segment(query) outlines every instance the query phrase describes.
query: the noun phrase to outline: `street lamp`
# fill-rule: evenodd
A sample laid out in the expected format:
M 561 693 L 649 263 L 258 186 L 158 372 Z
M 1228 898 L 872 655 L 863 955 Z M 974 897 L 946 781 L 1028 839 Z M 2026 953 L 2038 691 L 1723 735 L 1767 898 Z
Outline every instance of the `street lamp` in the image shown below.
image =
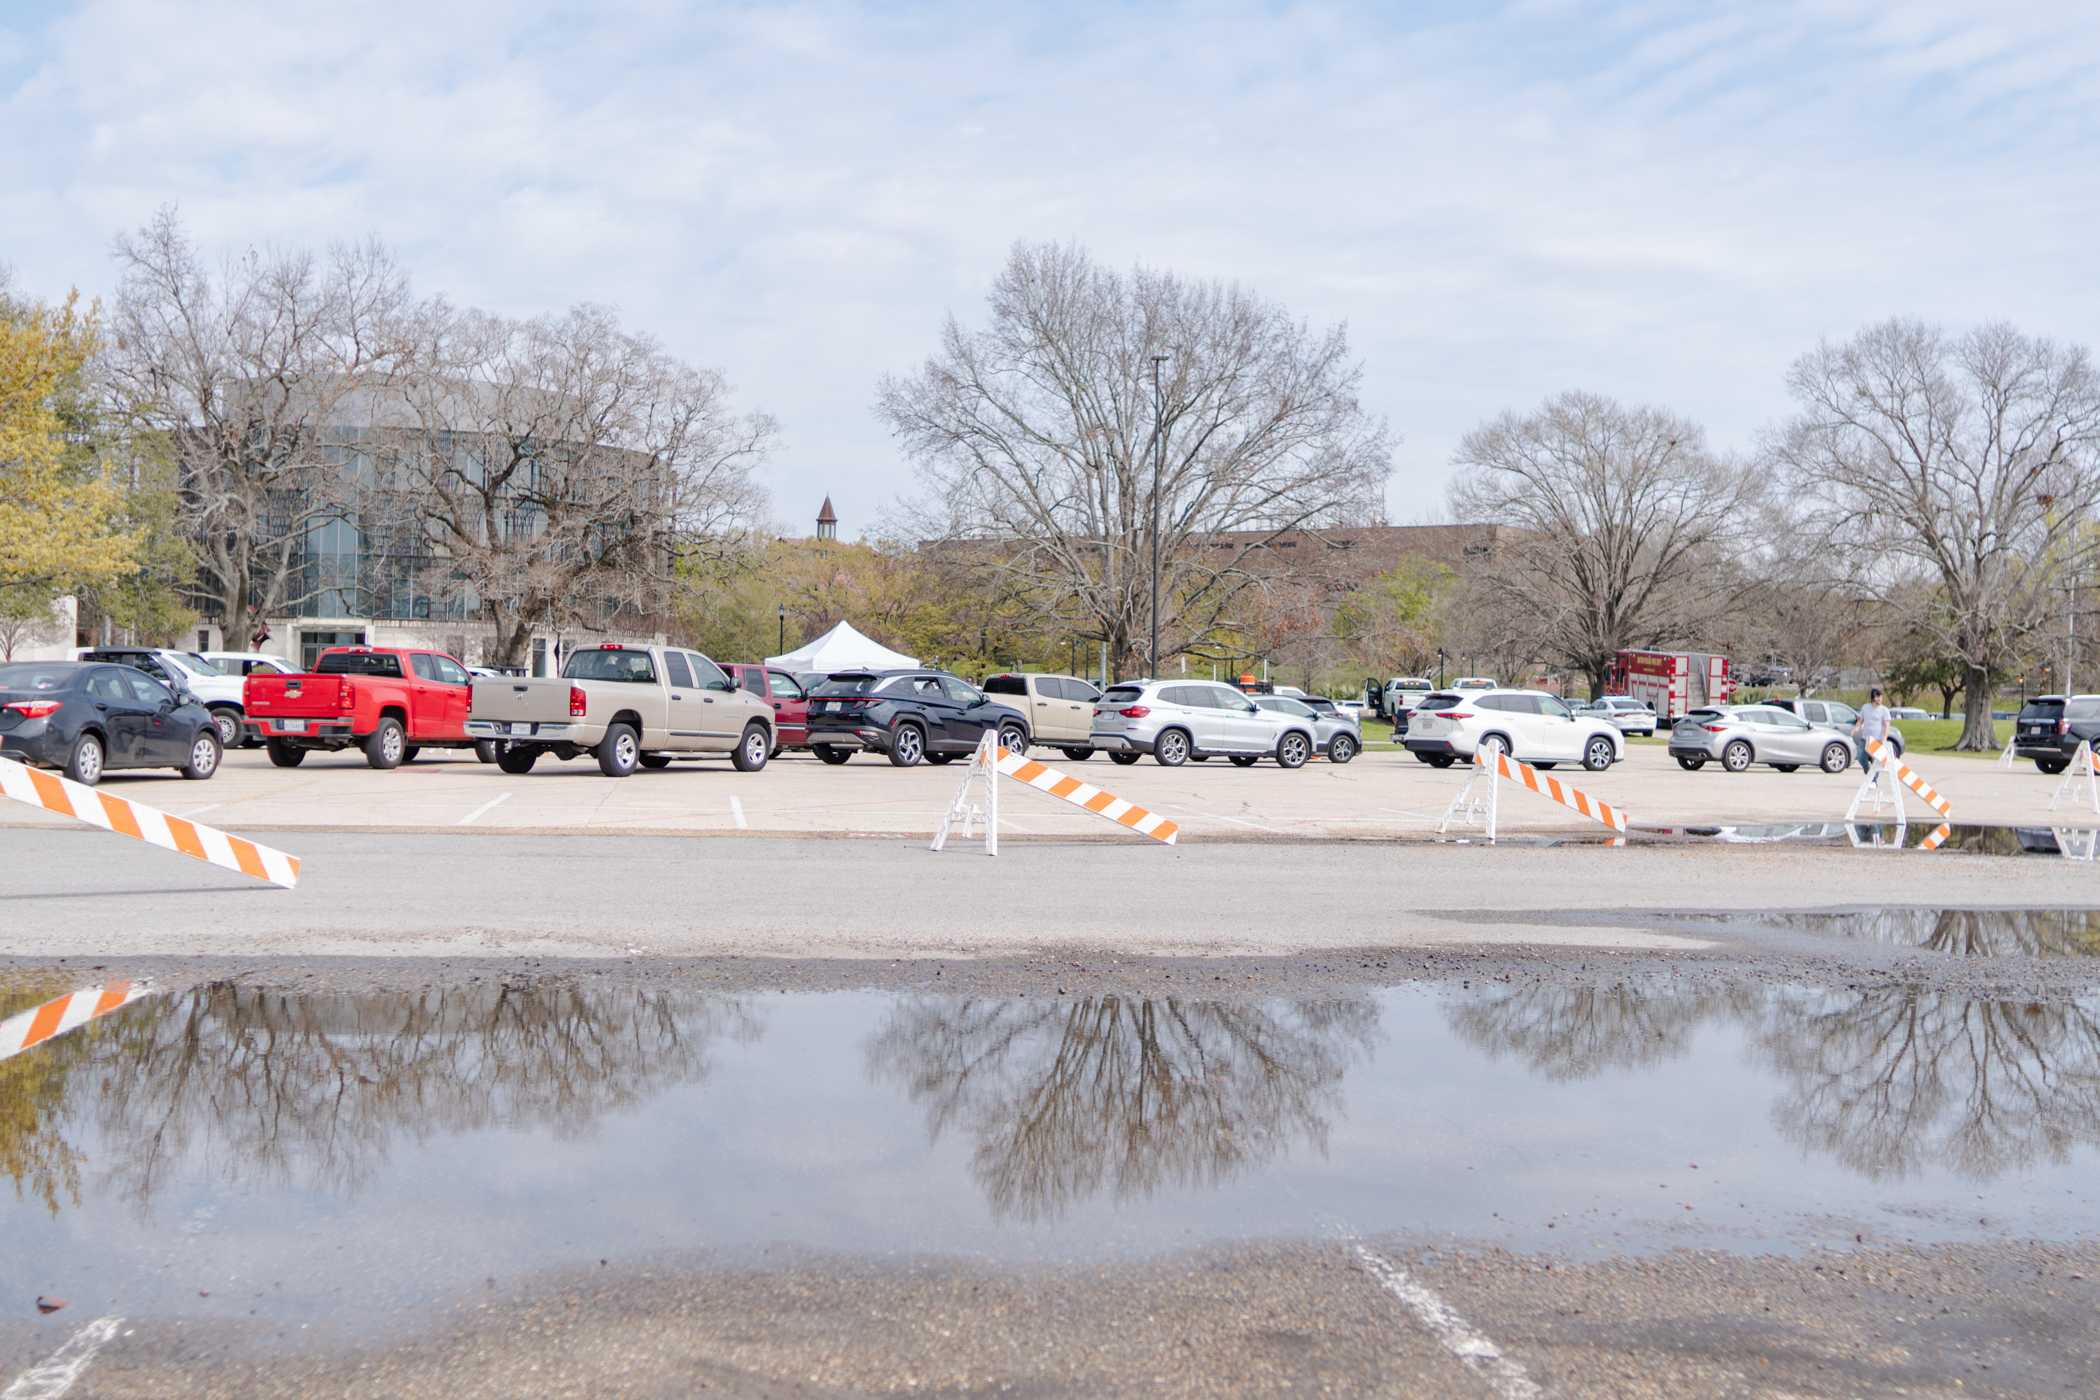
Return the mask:
M 1437 651 L 1437 686 L 1440 691 L 1445 685 L 1446 652 L 1440 647 Z
M 1149 669 L 1153 677 L 1159 677 L 1161 567 L 1160 562 L 1160 496 L 1162 491 L 1164 462 L 1163 407 L 1160 368 L 1170 357 L 1164 354 L 1155 354 L 1150 357 L 1152 363 L 1155 406 L 1154 449 L 1155 468 L 1151 504 L 1151 591 Z
M 776 654 L 785 655 L 785 624 L 787 613 L 784 602 L 778 605 L 777 611 L 779 630 L 778 644 Z

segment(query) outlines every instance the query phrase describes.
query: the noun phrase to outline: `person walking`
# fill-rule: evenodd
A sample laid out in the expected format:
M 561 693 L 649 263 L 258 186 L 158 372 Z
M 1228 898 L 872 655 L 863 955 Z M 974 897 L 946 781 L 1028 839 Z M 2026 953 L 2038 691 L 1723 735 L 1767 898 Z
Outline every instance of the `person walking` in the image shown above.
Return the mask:
M 1870 778 L 1874 775 L 1875 765 L 1867 747 L 1870 740 L 1887 744 L 1892 718 L 1889 708 L 1882 702 L 1882 690 L 1878 687 L 1872 687 L 1866 705 L 1861 709 L 1852 729 L 1861 766 Z

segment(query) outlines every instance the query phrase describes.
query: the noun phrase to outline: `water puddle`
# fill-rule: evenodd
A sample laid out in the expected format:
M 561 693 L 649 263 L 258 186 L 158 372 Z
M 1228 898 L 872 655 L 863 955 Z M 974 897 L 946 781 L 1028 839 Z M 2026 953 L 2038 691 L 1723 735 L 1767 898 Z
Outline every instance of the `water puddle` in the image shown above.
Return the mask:
M 232 985 L 166 987 L 0 1063 L 0 1234 L 17 1291 L 70 1296 L 82 1312 L 258 1318 L 351 1332 L 546 1271 L 631 1266 L 672 1256 L 751 1264 L 816 1249 L 889 1260 L 940 1254 L 1020 1264 L 1164 1253 L 1214 1240 L 1328 1236 L 1338 1220 L 1359 1231 L 1595 1255 L 1683 1245 L 1759 1251 L 1869 1241 L 2088 1236 L 2100 1230 L 2100 1001 L 2006 1002 L 1911 990 L 1584 988 L 1538 985 L 1386 990 L 1308 1000 L 1220 1002 L 1122 997 L 1007 999 L 874 994 L 722 995 L 521 983 L 399 994 L 295 996 Z M 0 1018 L 30 1009 L 60 988 L 0 992 Z
M 1916 948 L 1960 958 L 2016 957 L 2100 957 L 2100 909 L 1937 909 L 1911 907 L 1842 912 L 1787 912 L 1698 916 L 1684 922 L 1719 922 L 1734 928 L 1755 928 L 1841 938 L 1903 948 Z
M 1783 844 L 1838 847 L 1919 849 L 1940 827 L 1923 820 L 1908 822 L 1818 822 L 1660 827 L 1642 828 L 1632 833 L 1637 840 L 1739 844 Z M 1934 845 L 1939 849 L 1973 854 L 2061 856 L 2084 861 L 2093 860 L 2100 829 L 2084 827 L 2030 827 L 1950 823 Z

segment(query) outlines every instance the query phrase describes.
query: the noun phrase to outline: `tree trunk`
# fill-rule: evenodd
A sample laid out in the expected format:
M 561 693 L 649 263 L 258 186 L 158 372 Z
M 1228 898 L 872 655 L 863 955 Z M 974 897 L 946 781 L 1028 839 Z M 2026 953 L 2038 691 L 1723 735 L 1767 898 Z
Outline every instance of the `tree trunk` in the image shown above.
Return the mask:
M 1951 708 L 1954 697 L 1962 692 L 1962 688 L 1958 685 L 1954 686 L 1939 684 L 1937 688 L 1942 692 L 1942 709 L 1940 718 L 1944 720 L 1951 717 Z
M 1992 689 L 1989 673 L 1982 668 L 1970 665 L 1964 667 L 1964 728 L 1955 748 L 1962 751 L 1994 752 L 1999 749 L 1990 712 Z

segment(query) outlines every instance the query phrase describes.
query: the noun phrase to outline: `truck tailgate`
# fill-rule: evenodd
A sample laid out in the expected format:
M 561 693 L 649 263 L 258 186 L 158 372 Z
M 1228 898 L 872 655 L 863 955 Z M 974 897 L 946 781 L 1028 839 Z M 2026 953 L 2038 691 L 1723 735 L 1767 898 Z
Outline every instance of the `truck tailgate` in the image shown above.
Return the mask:
M 569 704 L 570 680 L 555 678 L 484 678 L 473 680 L 469 719 L 476 721 L 509 722 L 568 722 L 570 718 Z
M 284 674 L 257 672 L 247 678 L 243 691 L 243 706 L 250 716 L 289 717 L 335 716 L 344 713 L 344 676 L 303 673 Z

